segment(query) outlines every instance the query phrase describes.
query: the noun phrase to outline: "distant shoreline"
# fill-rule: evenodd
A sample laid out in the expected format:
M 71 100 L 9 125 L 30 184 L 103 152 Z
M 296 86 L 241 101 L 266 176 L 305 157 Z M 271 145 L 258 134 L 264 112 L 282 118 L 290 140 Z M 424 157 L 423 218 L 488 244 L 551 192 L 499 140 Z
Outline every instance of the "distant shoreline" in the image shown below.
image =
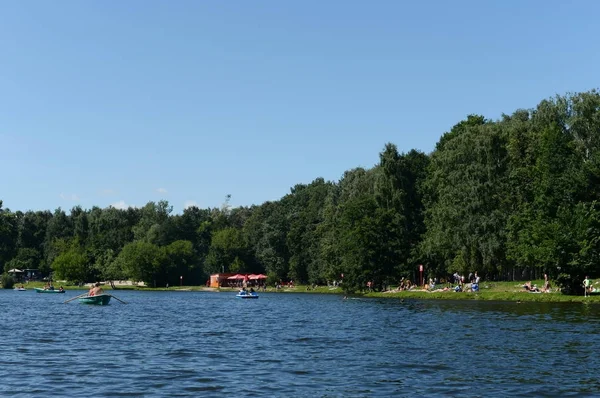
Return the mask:
M 551 293 L 531 293 L 523 291 L 521 287 L 523 282 L 485 282 L 481 284 L 479 292 L 455 292 L 451 290 L 442 292 L 431 292 L 418 289 L 407 291 L 398 291 L 392 290 L 377 292 L 360 292 L 353 294 L 347 294 L 339 287 L 319 286 L 313 289 L 305 285 L 300 285 L 278 289 L 268 287 L 266 293 L 271 294 L 301 293 L 306 294 L 329 294 L 353 297 L 398 299 L 468 300 L 520 302 L 550 302 L 595 303 L 600 303 L 600 293 L 593 293 L 587 297 L 570 295 L 565 295 L 555 290 Z M 109 283 L 102 285 L 105 290 L 118 290 L 187 292 L 204 292 L 227 293 L 236 292 L 239 288 L 212 288 L 204 286 L 178 286 L 154 288 L 142 286 L 128 285 L 117 285 L 116 289 L 112 289 Z M 63 288 L 68 291 L 75 290 L 84 291 L 88 288 L 75 285 L 69 285 L 62 283 Z M 23 285 L 28 290 L 44 286 L 45 282 L 32 282 Z M 62 286 L 57 281 L 55 287 Z M 15 286 L 21 286 L 18 282 Z M 264 293 L 260 289 L 259 294 Z

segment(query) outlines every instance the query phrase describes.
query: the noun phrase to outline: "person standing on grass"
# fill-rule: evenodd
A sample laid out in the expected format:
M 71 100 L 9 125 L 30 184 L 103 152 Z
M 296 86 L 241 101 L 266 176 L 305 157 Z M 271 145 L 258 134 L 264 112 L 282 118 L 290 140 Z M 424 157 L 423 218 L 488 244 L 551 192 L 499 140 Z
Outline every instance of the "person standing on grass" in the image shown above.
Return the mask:
M 591 281 L 588 276 L 586 276 L 583 282 L 584 286 L 586 292 L 591 292 Z

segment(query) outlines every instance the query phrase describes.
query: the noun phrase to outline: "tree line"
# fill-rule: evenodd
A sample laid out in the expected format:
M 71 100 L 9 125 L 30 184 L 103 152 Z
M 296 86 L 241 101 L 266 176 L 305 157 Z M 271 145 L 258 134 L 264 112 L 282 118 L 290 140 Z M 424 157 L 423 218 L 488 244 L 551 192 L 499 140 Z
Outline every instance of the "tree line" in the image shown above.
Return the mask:
M 186 284 L 203 284 L 212 272 L 266 273 L 271 281 L 293 280 L 299 283 L 320 284 L 342 280 L 346 291 L 363 290 L 369 280 L 378 289 L 397 284 L 401 276 L 415 281 L 421 263 L 427 278 L 478 271 L 487 280 L 519 280 L 537 278 L 546 273 L 568 293 L 579 292 L 584 276 L 599 276 L 600 207 L 597 202 L 600 191 L 600 94 L 594 90 L 542 100 L 534 109 L 521 109 L 494 121 L 472 114 L 443 134 L 430 155 L 416 150 L 401 154 L 393 143 L 385 144 L 375 167 L 348 169 L 337 182 L 318 178 L 309 184 L 297 184 L 279 200 L 248 207 L 231 208 L 227 202 L 220 208 L 187 207 L 181 214 L 173 214 L 168 201 L 151 202 L 140 208 L 72 208 L 68 214 L 64 210 L 15 212 L 0 205 L 0 264 L 5 270 L 36 268 L 71 281 L 133 279 L 153 286 L 176 285 L 182 276 Z

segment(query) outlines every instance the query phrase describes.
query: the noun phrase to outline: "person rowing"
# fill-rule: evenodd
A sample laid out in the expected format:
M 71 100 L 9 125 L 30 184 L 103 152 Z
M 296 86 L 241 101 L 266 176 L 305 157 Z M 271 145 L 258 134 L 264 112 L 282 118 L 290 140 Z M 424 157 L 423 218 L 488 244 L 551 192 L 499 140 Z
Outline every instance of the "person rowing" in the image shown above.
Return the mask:
M 88 296 L 95 296 L 103 294 L 104 292 L 100 285 L 101 284 L 97 282 L 94 286 L 93 284 L 92 287 L 89 291 L 88 294 Z

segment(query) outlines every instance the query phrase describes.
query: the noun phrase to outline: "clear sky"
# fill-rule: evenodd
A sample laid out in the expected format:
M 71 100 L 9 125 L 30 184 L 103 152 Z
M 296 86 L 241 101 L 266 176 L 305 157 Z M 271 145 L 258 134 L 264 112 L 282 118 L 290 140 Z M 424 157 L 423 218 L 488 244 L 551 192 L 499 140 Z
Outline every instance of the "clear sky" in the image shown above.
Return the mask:
M 513 0 L 495 1 L 307 0 L 149 1 L 14 0 L 0 2 L 0 198 L 10 210 L 39 210 L 74 207 L 141 206 L 150 201 L 169 200 L 177 214 L 189 203 L 203 208 L 220 206 L 229 193 L 234 208 L 282 198 L 294 184 L 309 183 L 317 177 L 338 181 L 346 169 L 374 166 L 386 142 L 394 142 L 402 153 L 416 148 L 429 154 L 442 134 L 472 112 L 494 119 L 520 108 L 532 108 L 542 99 L 569 92 L 586 91 L 600 86 L 600 1 Z

